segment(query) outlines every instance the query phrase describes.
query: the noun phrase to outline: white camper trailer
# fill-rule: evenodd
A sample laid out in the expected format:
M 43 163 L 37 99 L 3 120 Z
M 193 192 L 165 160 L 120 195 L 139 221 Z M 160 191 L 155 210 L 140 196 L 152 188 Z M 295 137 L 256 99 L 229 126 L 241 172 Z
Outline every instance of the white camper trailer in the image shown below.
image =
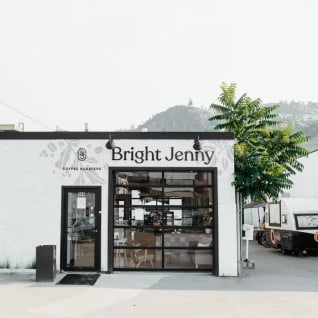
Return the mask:
M 318 252 L 318 198 L 282 198 L 278 203 L 269 203 L 267 211 L 265 216 L 266 238 L 267 243 L 271 246 L 280 249 L 284 253 L 290 253 L 294 255 L 305 254 L 310 251 L 317 250 Z

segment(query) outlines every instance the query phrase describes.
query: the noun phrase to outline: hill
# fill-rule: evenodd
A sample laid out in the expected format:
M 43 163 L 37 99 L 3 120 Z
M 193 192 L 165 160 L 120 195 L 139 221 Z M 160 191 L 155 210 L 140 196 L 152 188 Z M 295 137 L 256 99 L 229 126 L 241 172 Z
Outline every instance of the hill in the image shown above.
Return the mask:
M 185 105 L 178 105 L 169 108 L 164 111 L 154 115 L 145 122 L 131 131 L 204 131 L 213 131 L 214 123 L 208 120 L 213 115 L 209 109 Z M 309 150 L 318 149 L 318 104 L 310 102 L 306 104 L 302 102 L 279 102 L 280 106 L 277 111 L 279 117 L 282 122 L 293 126 L 296 131 L 303 131 L 306 135 L 314 137 L 306 145 Z
M 141 131 L 146 128 L 149 131 L 209 131 L 213 130 L 213 123 L 208 120 L 212 115 L 211 111 L 206 108 L 180 105 L 168 108 L 168 109 L 153 116 L 134 130 Z M 277 111 L 278 116 L 283 123 L 290 124 L 297 130 L 301 130 L 306 134 L 310 136 L 318 136 L 318 104 L 310 102 L 306 104 L 302 102 L 279 102 L 280 106 Z
M 187 106 L 178 105 L 169 108 L 165 111 L 159 113 L 155 115 L 144 123 L 136 128 L 136 131 L 142 131 L 144 130 L 151 131 L 208 131 L 212 130 L 212 126 L 208 119 L 211 117 L 211 113 L 207 109 L 199 108 L 191 106 Z

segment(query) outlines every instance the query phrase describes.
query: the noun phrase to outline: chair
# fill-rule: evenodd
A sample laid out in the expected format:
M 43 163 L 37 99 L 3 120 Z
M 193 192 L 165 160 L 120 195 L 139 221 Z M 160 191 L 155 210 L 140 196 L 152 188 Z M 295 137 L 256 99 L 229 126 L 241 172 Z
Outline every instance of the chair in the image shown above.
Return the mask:
M 199 267 L 199 265 L 212 265 L 212 251 L 210 250 L 195 250 L 194 257 L 194 261 L 196 269 L 200 268 Z M 203 244 L 199 242 L 197 246 L 200 247 L 208 247 L 211 245 L 209 244 Z
M 135 235 L 135 245 L 137 248 L 133 251 L 135 263 L 136 268 L 140 267 L 141 264 L 145 264 L 150 263 L 151 267 L 154 267 L 154 263 L 156 259 L 155 256 L 155 250 L 147 248 L 148 247 L 155 247 L 156 245 L 156 238 L 153 232 L 147 233 L 149 232 L 136 232 Z M 144 248 L 138 248 L 138 246 L 141 247 L 146 247 Z
M 134 256 L 136 264 L 135 267 L 138 268 L 141 264 L 145 263 L 150 262 L 152 268 L 154 265 L 155 256 L 152 252 L 150 253 L 149 254 L 148 249 L 137 249 L 135 250 L 134 251 Z
M 124 263 L 126 267 L 128 265 L 127 250 L 123 248 L 117 248 L 116 251 L 116 257 L 120 263 L 120 259 L 124 258 Z M 127 239 L 125 238 L 121 239 L 121 240 L 119 239 L 115 240 L 115 246 L 117 247 L 121 246 L 125 246 L 127 241 Z
M 200 268 L 199 267 L 199 265 L 212 265 L 212 255 L 211 251 L 207 250 L 202 250 L 204 251 L 195 251 L 194 257 L 194 261 L 196 269 Z

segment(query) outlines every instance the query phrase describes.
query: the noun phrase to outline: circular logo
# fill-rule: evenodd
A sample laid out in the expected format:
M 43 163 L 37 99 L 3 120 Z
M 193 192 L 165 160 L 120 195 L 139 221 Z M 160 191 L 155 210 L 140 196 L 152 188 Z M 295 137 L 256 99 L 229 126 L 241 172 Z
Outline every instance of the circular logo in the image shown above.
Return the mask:
M 86 149 L 82 148 L 81 147 L 78 151 L 78 160 L 82 161 L 86 160 L 87 155 L 86 154 Z

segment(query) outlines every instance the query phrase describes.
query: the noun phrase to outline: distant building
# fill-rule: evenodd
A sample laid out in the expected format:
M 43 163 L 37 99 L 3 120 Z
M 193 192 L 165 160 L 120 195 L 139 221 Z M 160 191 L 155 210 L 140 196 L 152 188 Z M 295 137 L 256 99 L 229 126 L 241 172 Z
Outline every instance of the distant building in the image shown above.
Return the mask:
M 318 164 L 317 166 L 318 158 L 318 149 L 311 152 L 308 157 L 303 157 L 298 160 L 304 165 L 303 171 L 298 173 L 290 178 L 294 184 L 292 188 L 288 190 L 286 190 L 283 196 L 298 198 L 307 198 L 314 197 L 318 198 L 318 189 L 317 185 L 318 175 Z
M 14 131 L 23 132 L 24 130 L 24 124 L 22 123 L 17 124 L 19 125 L 13 124 L 0 124 L 0 132 L 3 131 Z

